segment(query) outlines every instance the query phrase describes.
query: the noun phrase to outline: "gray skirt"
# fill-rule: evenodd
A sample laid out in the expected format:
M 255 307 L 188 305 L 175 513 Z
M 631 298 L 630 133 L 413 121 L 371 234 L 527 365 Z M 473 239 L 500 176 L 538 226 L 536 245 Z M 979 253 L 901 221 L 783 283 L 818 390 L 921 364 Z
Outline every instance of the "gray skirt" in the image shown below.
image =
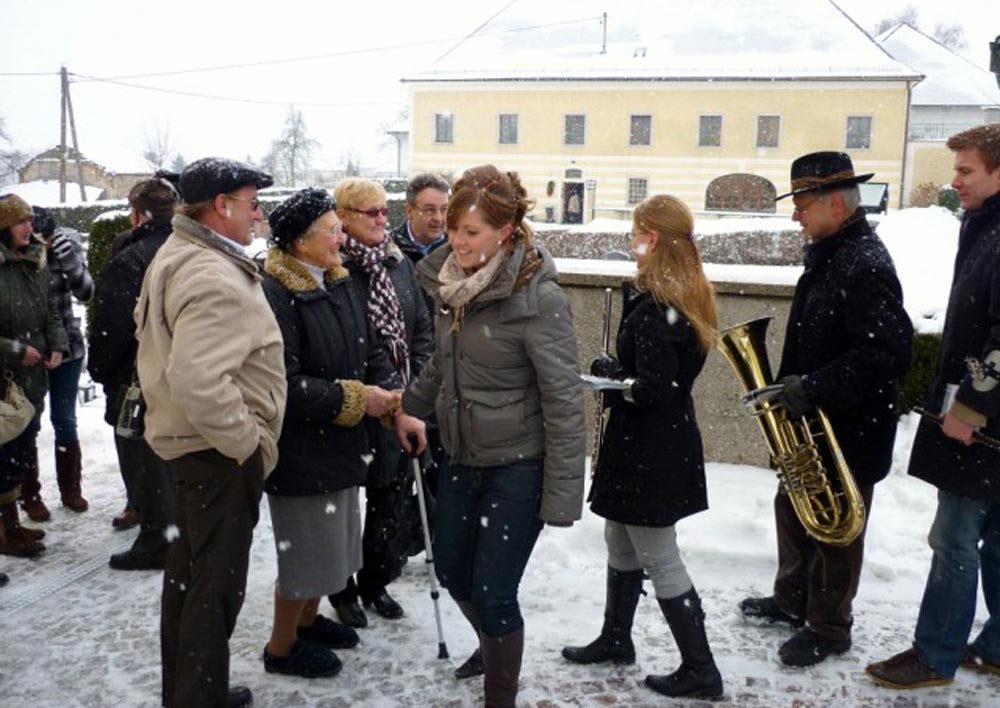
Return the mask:
M 362 566 L 362 523 L 358 490 L 357 485 L 334 493 L 316 496 L 285 496 L 267 495 L 277 553 L 278 568 L 277 591 L 282 598 L 294 600 L 320 597 L 341 591 L 346 587 L 348 579 Z

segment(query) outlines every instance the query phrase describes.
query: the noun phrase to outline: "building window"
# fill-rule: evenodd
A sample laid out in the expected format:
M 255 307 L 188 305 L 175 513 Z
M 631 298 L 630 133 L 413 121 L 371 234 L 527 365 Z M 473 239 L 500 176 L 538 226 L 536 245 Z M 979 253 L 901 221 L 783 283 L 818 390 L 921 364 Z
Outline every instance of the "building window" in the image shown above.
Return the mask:
M 757 126 L 756 147 L 761 148 L 779 148 L 780 128 L 781 120 L 779 115 L 757 115 Z
M 630 120 L 630 126 L 629 145 L 636 146 L 649 146 L 651 143 L 651 115 L 631 115 Z
M 435 143 L 454 143 L 454 115 L 451 113 L 439 113 L 435 115 Z
M 846 149 L 865 150 L 870 149 L 871 145 L 871 138 L 872 118 L 869 116 L 848 116 L 847 121 L 846 144 Z
M 701 115 L 699 122 L 699 138 L 698 145 L 704 147 L 721 147 L 722 122 L 722 115 Z
M 581 145 L 585 144 L 585 128 L 586 124 L 585 115 L 581 114 L 565 114 L 565 122 L 564 145 Z
M 627 203 L 631 206 L 638 205 L 646 199 L 648 192 L 648 178 L 628 178 L 627 195 Z
M 518 114 L 501 114 L 499 117 L 499 144 L 518 144 Z

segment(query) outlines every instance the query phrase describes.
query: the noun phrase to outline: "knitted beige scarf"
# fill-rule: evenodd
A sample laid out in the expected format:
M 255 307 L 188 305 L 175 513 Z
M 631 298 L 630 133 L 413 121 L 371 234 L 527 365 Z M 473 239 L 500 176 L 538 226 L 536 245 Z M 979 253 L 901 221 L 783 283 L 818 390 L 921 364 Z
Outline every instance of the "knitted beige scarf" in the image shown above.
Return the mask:
M 469 275 L 458 263 L 453 251 L 445 261 L 438 275 L 441 286 L 439 290 L 442 301 L 451 307 L 454 313 L 453 331 L 460 330 L 465 306 L 486 289 L 497 276 L 510 253 L 509 249 L 501 247 L 493 257 L 481 268 Z

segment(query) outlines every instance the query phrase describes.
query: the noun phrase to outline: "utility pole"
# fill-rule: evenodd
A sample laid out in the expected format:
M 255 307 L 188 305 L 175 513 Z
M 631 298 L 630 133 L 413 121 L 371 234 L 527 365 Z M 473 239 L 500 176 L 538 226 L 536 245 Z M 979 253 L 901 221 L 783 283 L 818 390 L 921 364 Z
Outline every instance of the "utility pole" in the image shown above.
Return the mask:
M 61 122 L 60 145 L 60 203 L 66 203 L 66 161 L 67 155 L 66 134 L 67 118 L 70 126 L 73 147 L 77 169 L 77 175 L 81 198 L 83 202 L 87 201 L 80 153 L 69 88 L 68 73 L 64 65 L 60 70 L 61 84 Z
M 602 22 L 603 32 L 602 47 L 601 54 L 606 54 L 607 38 L 607 12 L 602 12 Z

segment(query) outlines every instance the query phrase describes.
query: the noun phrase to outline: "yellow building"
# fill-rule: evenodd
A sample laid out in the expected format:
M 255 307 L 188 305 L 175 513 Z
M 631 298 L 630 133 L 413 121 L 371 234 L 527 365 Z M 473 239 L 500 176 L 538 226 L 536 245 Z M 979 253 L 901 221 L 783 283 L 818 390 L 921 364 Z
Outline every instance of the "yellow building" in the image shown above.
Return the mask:
M 828 0 L 795 3 L 795 14 L 772 20 L 790 7 L 789 3 L 767 0 L 748 5 L 706 0 L 696 3 L 635 4 L 641 23 L 616 32 L 612 17 L 598 24 L 610 27 L 606 42 L 600 27 L 574 33 L 568 40 L 531 41 L 512 32 L 472 41 L 431 70 L 406 79 L 410 92 L 410 172 L 440 171 L 457 175 L 471 165 L 491 162 L 519 172 L 536 203 L 535 218 L 571 223 L 612 215 L 626 216 L 647 194 L 666 192 L 682 197 L 693 209 L 773 211 L 773 195 L 786 191 L 790 161 L 806 152 L 824 149 L 847 150 L 860 172 L 876 172 L 876 180 L 888 183 L 892 206 L 898 205 L 904 162 L 909 88 L 921 77 L 888 56 Z M 761 24 L 781 28 L 762 33 Z M 521 41 L 510 47 L 512 34 Z

